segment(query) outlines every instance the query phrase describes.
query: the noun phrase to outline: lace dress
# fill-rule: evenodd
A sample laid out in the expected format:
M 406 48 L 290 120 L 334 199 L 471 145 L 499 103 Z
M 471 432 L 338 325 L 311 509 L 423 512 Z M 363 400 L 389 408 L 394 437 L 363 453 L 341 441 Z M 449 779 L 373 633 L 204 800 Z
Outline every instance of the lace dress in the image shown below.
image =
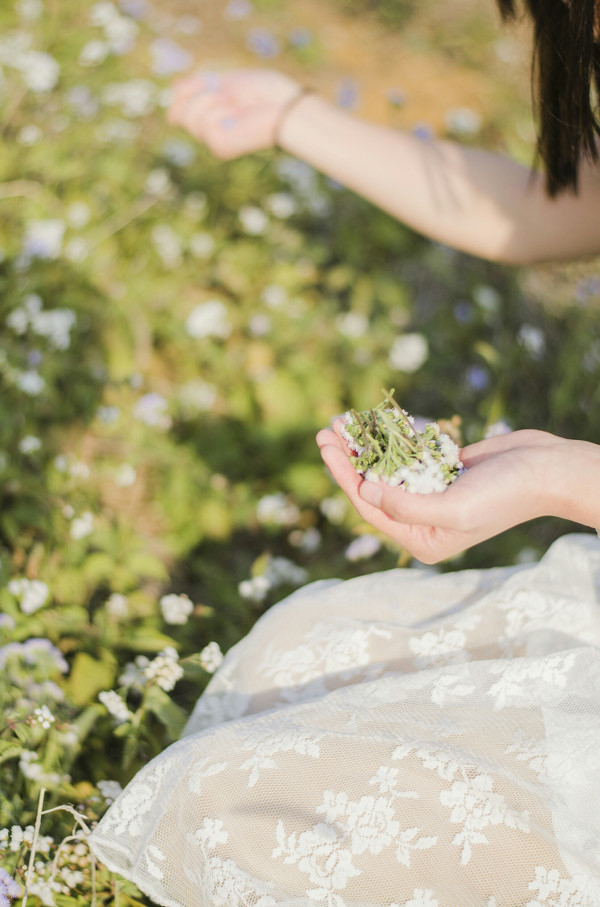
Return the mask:
M 131 879 L 158 904 L 185 907 L 600 907 L 600 543 L 594 535 L 571 535 L 557 541 L 538 565 L 440 574 L 424 570 L 395 570 L 352 580 L 312 583 L 269 610 L 226 658 L 194 710 L 182 738 L 141 770 L 110 808 L 91 837 L 93 850 L 112 869 Z

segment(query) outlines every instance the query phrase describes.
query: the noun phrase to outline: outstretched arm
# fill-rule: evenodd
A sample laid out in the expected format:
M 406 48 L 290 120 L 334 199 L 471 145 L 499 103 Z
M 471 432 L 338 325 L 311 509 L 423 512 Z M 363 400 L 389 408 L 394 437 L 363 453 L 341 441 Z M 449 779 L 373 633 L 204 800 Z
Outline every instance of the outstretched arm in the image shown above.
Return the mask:
M 564 194 L 554 201 L 545 194 L 543 177 L 501 155 L 465 147 L 450 141 L 418 139 L 415 135 L 370 123 L 349 114 L 315 93 L 301 98 L 285 117 L 278 132 L 281 147 L 361 195 L 416 230 L 438 241 L 482 258 L 514 264 L 573 258 L 600 252 L 600 169 L 588 164 L 582 167 L 580 195 Z M 223 160 L 272 146 L 275 129 L 284 108 L 301 87 L 295 81 L 274 70 L 236 70 L 222 75 L 198 74 L 178 82 L 170 115 L 171 122 L 184 126 Z
M 566 440 L 545 432 L 529 430 L 516 432 L 479 442 L 462 449 L 461 458 L 468 470 L 443 492 L 427 495 L 411 494 L 398 487 L 364 481 L 355 470 L 349 459 L 349 451 L 340 433 L 342 422 L 337 419 L 333 431 L 323 430 L 316 436 L 322 456 L 332 475 L 362 517 L 425 563 L 433 563 L 445 559 L 518 524 L 540 516 L 554 515 L 593 527 L 600 527 L 600 446 L 586 442 Z

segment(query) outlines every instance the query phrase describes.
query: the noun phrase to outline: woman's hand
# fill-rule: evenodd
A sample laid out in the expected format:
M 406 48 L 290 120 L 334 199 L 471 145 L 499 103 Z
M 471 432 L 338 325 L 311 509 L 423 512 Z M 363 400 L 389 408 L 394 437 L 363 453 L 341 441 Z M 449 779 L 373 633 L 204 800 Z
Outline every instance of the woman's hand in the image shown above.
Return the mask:
M 223 73 L 199 72 L 175 83 L 173 100 L 168 114 L 169 122 L 184 127 L 197 139 L 205 143 L 214 155 L 226 161 L 251 152 L 273 148 L 277 125 L 286 105 L 297 95 L 301 87 L 295 80 L 277 71 L 265 69 L 243 69 Z
M 387 535 L 424 563 L 435 563 L 522 522 L 544 515 L 562 515 L 559 489 L 560 463 L 564 467 L 570 456 L 570 445 L 577 444 L 544 432 L 531 430 L 519 431 L 482 441 L 464 448 L 460 457 L 468 470 L 443 492 L 426 495 L 412 494 L 399 487 L 364 481 L 349 460 L 350 452 L 340 432 L 343 420 L 336 420 L 332 429 L 319 432 L 317 439 L 323 459 L 336 482 L 340 485 L 362 518 Z

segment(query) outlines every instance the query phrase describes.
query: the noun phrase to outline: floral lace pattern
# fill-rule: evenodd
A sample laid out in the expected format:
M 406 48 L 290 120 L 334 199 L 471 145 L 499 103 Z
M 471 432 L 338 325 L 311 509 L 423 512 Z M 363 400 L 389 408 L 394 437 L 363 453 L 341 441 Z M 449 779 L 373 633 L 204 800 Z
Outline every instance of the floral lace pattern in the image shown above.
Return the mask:
M 556 542 L 539 564 L 519 568 L 439 575 L 404 569 L 336 584 L 320 583 L 294 594 L 262 616 L 250 634 L 229 652 L 194 711 L 182 739 L 150 763 L 117 798 L 90 838 L 96 854 L 112 869 L 134 880 L 156 903 L 172 907 L 550 907 L 600 907 L 600 545 L 594 536 L 568 536 Z

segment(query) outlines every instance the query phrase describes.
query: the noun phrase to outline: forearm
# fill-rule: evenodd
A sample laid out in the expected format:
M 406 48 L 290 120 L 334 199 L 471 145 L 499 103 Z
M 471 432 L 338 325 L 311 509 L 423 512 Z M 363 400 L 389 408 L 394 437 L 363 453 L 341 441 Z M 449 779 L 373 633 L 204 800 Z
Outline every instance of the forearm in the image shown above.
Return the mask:
M 364 197 L 416 230 L 435 240 L 480 257 L 514 264 L 574 257 L 596 251 L 600 242 L 600 204 L 582 204 L 581 199 L 564 196 L 554 202 L 545 195 L 542 178 L 508 158 L 446 141 L 420 139 L 413 135 L 370 123 L 351 116 L 319 96 L 309 95 L 300 101 L 283 123 L 279 138 L 283 148 Z

